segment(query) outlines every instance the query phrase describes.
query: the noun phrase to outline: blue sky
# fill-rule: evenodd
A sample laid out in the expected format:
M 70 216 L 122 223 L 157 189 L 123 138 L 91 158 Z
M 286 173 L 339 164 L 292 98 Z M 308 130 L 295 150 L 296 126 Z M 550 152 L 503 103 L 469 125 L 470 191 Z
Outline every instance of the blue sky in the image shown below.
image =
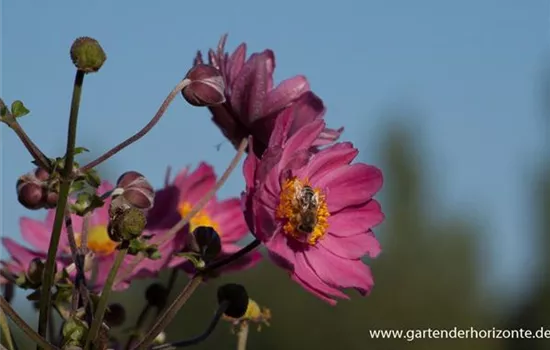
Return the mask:
M 532 279 L 535 247 L 529 189 L 536 163 L 542 159 L 545 121 L 540 110 L 538 79 L 548 57 L 550 26 L 550 5 L 547 1 L 475 0 L 452 1 L 422 0 L 351 1 L 347 0 L 321 2 L 281 0 L 267 3 L 252 1 L 163 1 L 139 6 L 128 1 L 54 2 L 3 0 L 1 11 L 1 96 L 7 103 L 21 98 L 33 113 L 21 120 L 25 129 L 49 156 L 63 154 L 74 70 L 67 51 L 77 36 L 91 36 L 99 40 L 109 57 L 99 74 L 86 76 L 79 123 L 79 145 L 89 147 L 96 156 L 141 128 L 153 115 L 165 96 L 185 74 L 197 49 L 205 50 L 216 45 L 221 34 L 229 32 L 228 48 L 232 50 L 242 41 L 248 42 L 249 52 L 271 48 L 276 52 L 276 81 L 298 74 L 306 74 L 314 91 L 324 99 L 328 109 L 326 120 L 332 127 L 346 126 L 345 139 L 353 141 L 362 151 L 362 160 L 374 163 L 382 128 L 393 121 L 384 112 L 396 106 L 413 107 L 417 112 L 396 122 L 413 124 L 427 156 L 426 172 L 430 174 L 427 203 L 431 208 L 468 215 L 486 230 L 481 253 L 489 288 L 508 291 L 510 297 L 521 291 L 522 282 Z M 215 146 L 225 140 L 211 122 L 207 111 L 189 106 L 178 97 L 157 127 L 144 139 L 113 158 L 104 168 L 112 182 L 120 172 L 134 168 L 144 173 L 157 186 L 161 186 L 167 165 L 179 169 L 206 160 L 221 172 L 235 152 L 227 142 L 218 150 Z M 18 238 L 19 216 L 43 217 L 44 213 L 28 212 L 16 204 L 15 179 L 30 169 L 28 154 L 9 130 L 1 127 L 1 234 Z M 240 171 L 234 174 L 220 195 L 224 197 L 240 194 L 243 184 Z

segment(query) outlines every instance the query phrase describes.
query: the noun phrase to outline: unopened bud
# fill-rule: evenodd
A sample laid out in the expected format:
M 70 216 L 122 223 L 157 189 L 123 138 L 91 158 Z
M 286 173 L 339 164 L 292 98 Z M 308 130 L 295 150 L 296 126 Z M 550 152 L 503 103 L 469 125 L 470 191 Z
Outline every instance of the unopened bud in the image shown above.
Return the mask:
M 199 226 L 189 235 L 187 235 L 187 249 L 192 252 L 199 254 L 200 258 L 207 263 L 213 260 L 218 256 L 221 251 L 221 240 L 219 234 L 212 227 L 206 226 Z
M 141 210 L 147 210 L 153 207 L 155 193 L 153 188 L 144 176 L 138 172 L 134 171 L 128 171 L 121 175 L 117 181 L 117 187 L 113 194 L 116 195 L 122 195 L 129 204 Z
M 197 64 L 188 71 L 186 78 L 190 83 L 182 89 L 182 94 L 186 101 L 192 105 L 200 107 L 207 106 L 212 106 L 224 103 L 226 99 L 224 94 L 225 88 L 224 80 L 219 70 L 210 65 L 204 64 Z
M 35 177 L 39 180 L 41 181 L 45 181 L 49 179 L 49 173 L 45 170 L 41 168 L 36 168 L 34 172 Z
M 226 284 L 218 288 L 217 295 L 218 303 L 220 304 L 224 302 L 228 304 L 226 309 L 225 314 L 226 315 L 233 318 L 239 318 L 245 315 L 248 307 L 249 298 L 246 289 L 242 285 L 230 283 L 231 284 Z
M 118 303 L 114 303 L 109 305 L 107 310 L 105 314 L 104 321 L 109 327 L 114 327 L 122 325 L 125 321 L 126 317 L 126 313 L 124 307 Z
M 106 55 L 97 40 L 87 37 L 80 37 L 73 42 L 70 53 L 73 64 L 77 67 L 77 69 L 87 73 L 96 72 L 101 68 L 106 59 Z
M 39 258 L 35 258 L 30 261 L 25 274 L 27 281 L 31 286 L 35 288 L 41 285 L 43 277 L 45 266 L 44 262 Z
M 167 288 L 162 285 L 158 283 L 154 283 L 149 286 L 146 291 L 146 299 L 149 304 L 155 307 L 162 308 L 166 305 L 167 300 L 168 296 L 168 292 Z
M 123 240 L 131 240 L 140 236 L 146 225 L 146 218 L 143 212 L 136 208 L 130 208 L 110 218 L 108 226 L 108 232 L 110 239 L 116 242 L 119 242 Z
M 53 190 L 48 190 L 48 192 L 47 192 L 44 205 L 45 205 L 45 208 L 50 209 L 54 208 L 58 205 L 57 204 L 59 196 L 58 192 Z
M 23 175 L 18 179 L 16 187 L 17 191 L 18 199 L 19 203 L 23 205 L 26 209 L 35 210 L 40 209 L 44 207 L 44 190 L 42 185 L 31 175 Z
M 166 339 L 166 333 L 163 331 L 156 336 L 153 342 L 153 344 L 160 345 L 165 343 Z

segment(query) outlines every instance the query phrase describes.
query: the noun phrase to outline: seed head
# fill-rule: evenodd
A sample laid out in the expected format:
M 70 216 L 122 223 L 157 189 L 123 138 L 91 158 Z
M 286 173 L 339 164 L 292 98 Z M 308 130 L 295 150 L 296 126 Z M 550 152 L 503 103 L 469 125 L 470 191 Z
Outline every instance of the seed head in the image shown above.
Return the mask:
M 97 72 L 104 63 L 106 59 L 106 55 L 98 41 L 92 38 L 86 37 L 80 37 L 73 42 L 70 53 L 73 64 L 75 65 L 77 69 L 87 73 Z

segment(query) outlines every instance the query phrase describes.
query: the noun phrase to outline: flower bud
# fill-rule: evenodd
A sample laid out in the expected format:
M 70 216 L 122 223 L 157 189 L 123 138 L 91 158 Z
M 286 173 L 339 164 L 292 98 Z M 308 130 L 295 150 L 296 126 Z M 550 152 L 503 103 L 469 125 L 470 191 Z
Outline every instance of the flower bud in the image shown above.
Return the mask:
M 56 190 L 49 189 L 47 191 L 44 206 L 45 204 L 45 208 L 49 209 L 56 208 L 59 196 L 59 195 Z
M 212 106 L 224 103 L 226 99 L 224 94 L 225 86 L 224 80 L 219 70 L 210 65 L 202 64 L 197 64 L 188 71 L 186 78 L 190 83 L 182 89 L 182 94 L 186 101 L 192 105 L 200 107 L 207 106 Z
M 25 274 L 27 282 L 33 287 L 36 288 L 41 285 L 45 266 L 44 262 L 38 257 L 31 260 Z
M 111 303 L 108 307 L 105 314 L 104 321 L 109 327 L 114 327 L 122 325 L 125 321 L 126 317 L 126 313 L 124 308 L 121 304 L 117 303 Z
M 43 187 L 33 176 L 28 174 L 22 176 L 18 179 L 16 187 L 17 191 L 18 199 L 19 203 L 23 205 L 26 209 L 35 210 L 40 209 L 44 207 L 44 203 L 43 199 L 45 194 Z
M 46 170 L 43 169 L 38 167 L 38 168 L 35 169 L 34 174 L 37 179 L 41 181 L 45 181 L 48 180 L 50 175 L 49 174 Z
M 73 64 L 80 70 L 86 73 L 97 72 L 106 60 L 106 55 L 97 40 L 87 37 L 80 37 L 73 42 L 70 53 Z
M 113 193 L 113 195 L 122 195 L 129 204 L 141 210 L 147 210 L 153 207 L 154 203 L 154 189 L 143 175 L 135 171 L 128 171 L 121 175 L 117 181 L 117 188 Z
M 221 251 L 221 240 L 218 234 L 212 227 L 206 226 L 199 226 L 189 235 L 187 235 L 187 242 L 186 246 L 189 251 L 199 254 L 202 260 L 207 263 L 211 261 L 217 257 Z
M 224 314 L 233 318 L 238 318 L 242 317 L 246 313 L 248 305 L 249 299 L 246 289 L 242 285 L 230 283 L 231 284 L 226 284 L 218 288 L 217 295 L 219 305 L 223 302 L 228 302 L 228 305 Z
M 111 217 L 108 226 L 108 232 L 110 239 L 116 242 L 119 242 L 123 240 L 131 240 L 140 236 L 146 225 L 146 218 L 143 212 L 136 208 L 129 208 L 129 209 L 122 211 Z
M 154 283 L 149 286 L 146 291 L 146 299 L 149 304 L 155 307 L 162 308 L 165 306 L 168 298 L 168 292 L 167 288 L 162 285 L 158 283 Z

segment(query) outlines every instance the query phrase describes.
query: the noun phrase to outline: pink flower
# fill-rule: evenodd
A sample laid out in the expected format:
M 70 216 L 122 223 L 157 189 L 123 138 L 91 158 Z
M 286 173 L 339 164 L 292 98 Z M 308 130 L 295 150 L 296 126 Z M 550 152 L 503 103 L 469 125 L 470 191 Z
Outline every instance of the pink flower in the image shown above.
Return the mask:
M 349 299 L 341 290 L 345 288 L 353 288 L 366 296 L 374 284 L 370 268 L 360 260 L 366 254 L 374 259 L 382 250 L 371 229 L 383 221 L 384 217 L 378 202 L 372 198 L 381 188 L 383 181 L 381 171 L 375 167 L 361 163 L 350 164 L 359 152 L 349 142 L 337 143 L 313 154 L 309 150 L 324 128 L 323 120 L 315 120 L 287 137 L 292 121 L 292 114 L 279 119 L 271 137 L 269 147 L 260 160 L 250 152 L 244 163 L 244 174 L 247 188 L 242 200 L 246 208 L 245 216 L 253 234 L 264 243 L 272 260 L 281 267 L 289 271 L 292 279 L 320 298 L 334 305 L 336 298 Z
M 141 275 L 146 275 L 149 271 L 167 267 L 180 267 L 190 273 L 194 272 L 191 263 L 182 257 L 174 257 L 173 254 L 182 251 L 185 247 L 186 235 L 199 226 L 209 226 L 215 229 L 220 237 L 222 245 L 222 252 L 218 258 L 222 258 L 241 249 L 236 243 L 245 237 L 249 231 L 244 218 L 239 198 L 231 198 L 220 201 L 214 196 L 200 212 L 194 216 L 186 227 L 178 232 L 174 238 L 168 240 L 160 245 L 159 250 L 162 256 L 160 260 L 152 261 L 145 261 L 139 265 Z M 156 236 L 150 242 L 155 243 L 164 239 L 164 234 L 184 217 L 216 184 L 216 175 L 212 167 L 205 163 L 201 163 L 195 171 L 189 172 L 188 168 L 181 171 L 177 175 L 172 183 L 166 182 L 165 187 L 157 192 L 155 196 L 155 204 L 149 213 L 147 230 Z M 227 267 L 224 271 L 233 270 L 238 270 L 250 267 L 257 263 L 262 256 L 258 253 L 253 253 L 246 256 Z
M 48 211 L 45 221 L 24 217 L 20 219 L 21 232 L 23 239 L 33 246 L 32 250 L 22 246 L 8 238 L 3 238 L 2 243 L 12 257 L 11 261 L 3 262 L 4 266 L 8 268 L 10 272 L 19 273 L 25 270 L 32 259 L 38 257 L 42 259 L 46 258 L 55 215 L 55 208 Z M 93 255 L 92 266 L 97 269 L 97 276 L 95 281 L 91 281 L 92 271 L 87 272 L 88 285 L 94 292 L 101 291 L 115 258 L 118 244 L 110 239 L 107 232 L 107 225 L 109 220 L 108 211 L 111 199 L 107 199 L 103 207 L 97 209 L 91 214 L 88 235 L 88 248 Z M 66 228 L 63 226 L 57 253 L 58 271 L 72 264 L 72 260 Z M 83 225 L 83 218 L 73 214 L 71 218 L 77 242 L 79 245 L 81 232 Z M 102 194 L 114 188 L 109 182 L 104 181 L 98 189 L 98 193 Z M 122 290 L 127 288 L 134 274 L 130 274 L 126 281 L 122 282 L 115 286 L 115 290 Z M 126 258 L 121 268 L 123 270 L 132 257 Z M 74 277 L 75 271 L 70 274 Z
M 254 136 L 256 154 L 260 157 L 266 148 L 276 119 L 282 111 L 295 103 L 300 104 L 300 112 L 295 119 L 295 126 L 290 131 L 290 135 L 301 127 L 313 120 L 322 119 L 325 112 L 323 101 L 311 91 L 306 77 L 298 75 L 281 82 L 278 86 L 274 87 L 273 74 L 275 67 L 275 59 L 273 51 L 268 50 L 258 53 L 253 53 L 245 62 L 246 54 L 246 43 L 241 43 L 231 55 L 224 51 L 227 35 L 223 35 L 219 43 L 216 52 L 210 50 L 208 55 L 210 64 L 221 71 L 225 84 L 225 103 L 208 107 L 212 114 L 213 121 L 236 148 L 241 140 L 250 135 Z M 332 129 L 325 129 L 311 146 L 320 146 L 331 143 L 339 137 L 343 129 L 336 130 Z M 195 59 L 195 65 L 204 63 L 200 50 Z

